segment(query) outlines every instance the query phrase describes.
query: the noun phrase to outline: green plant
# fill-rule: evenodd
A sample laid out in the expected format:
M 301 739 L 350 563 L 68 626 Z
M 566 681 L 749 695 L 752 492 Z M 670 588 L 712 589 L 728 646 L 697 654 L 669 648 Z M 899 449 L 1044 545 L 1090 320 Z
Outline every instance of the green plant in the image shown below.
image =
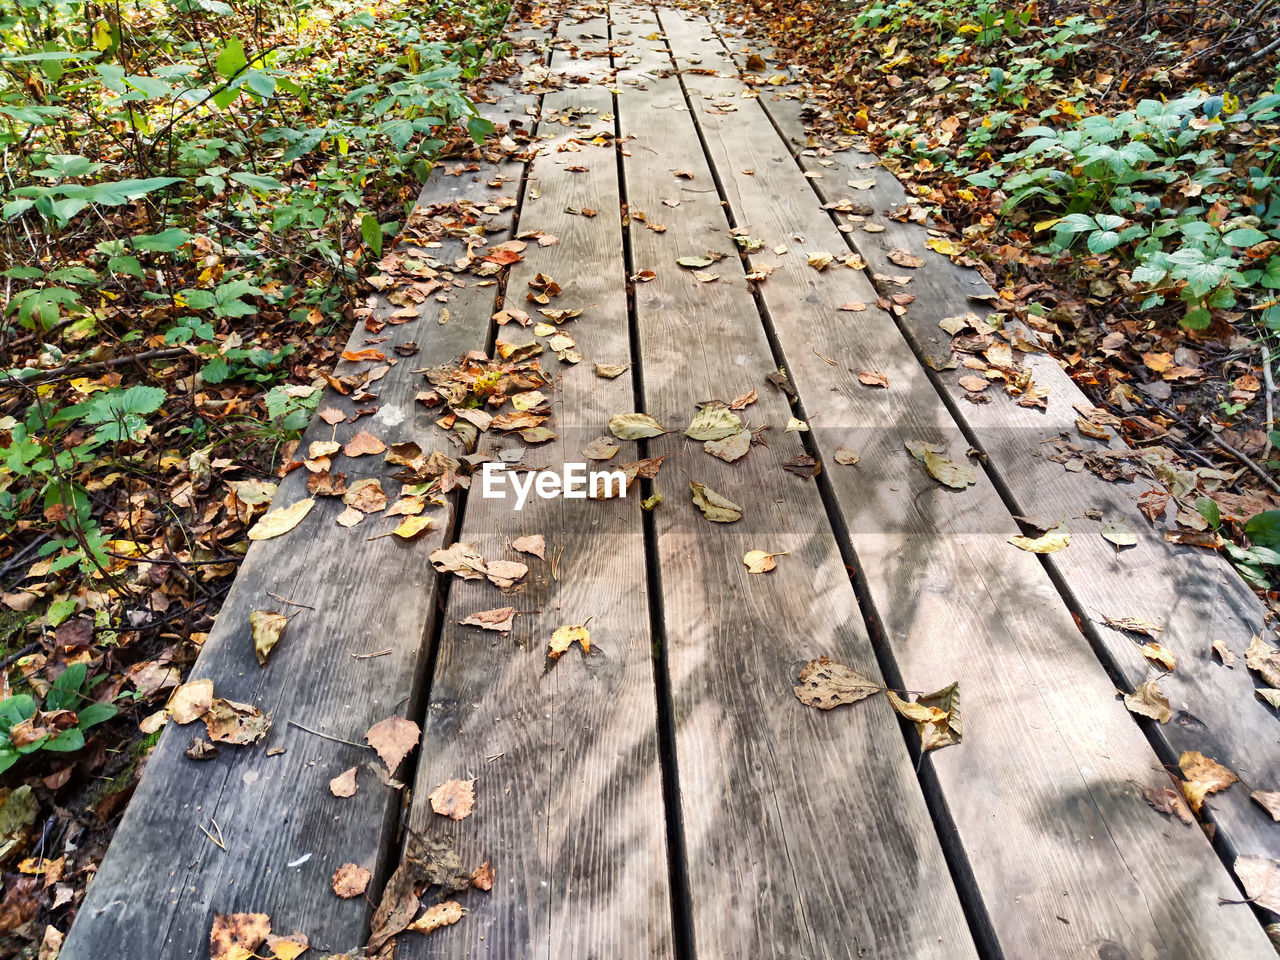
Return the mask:
M 87 679 L 87 666 L 83 662 L 69 666 L 55 679 L 45 695 L 42 705 L 32 696 L 22 692 L 0 702 L 0 773 L 10 768 L 24 756 L 42 750 L 57 752 L 73 752 L 85 746 L 85 731 L 114 717 L 118 711 L 114 705 L 92 701 L 88 695 L 103 677 Z

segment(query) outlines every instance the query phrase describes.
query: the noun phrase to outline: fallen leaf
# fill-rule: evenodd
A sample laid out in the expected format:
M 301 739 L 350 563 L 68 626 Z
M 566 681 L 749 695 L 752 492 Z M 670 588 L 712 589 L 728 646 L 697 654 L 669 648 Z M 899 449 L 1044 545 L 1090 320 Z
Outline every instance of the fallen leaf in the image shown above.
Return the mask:
M 373 455 L 382 454 L 386 449 L 385 443 L 365 430 L 361 430 L 349 440 L 343 449 L 344 454 L 349 457 L 357 457 L 365 455 Z
M 1263 807 L 1274 820 L 1280 822 L 1280 791 L 1255 791 L 1250 792 L 1250 798 Z
M 332 795 L 341 798 L 349 798 L 357 792 L 357 775 L 358 767 L 354 766 L 328 781 Z
M 809 662 L 798 675 L 799 685 L 793 687 L 794 694 L 803 704 L 829 710 L 840 705 L 855 703 L 880 691 L 884 688 L 848 667 L 824 656 Z
M 1218 639 L 1211 644 L 1211 650 L 1217 654 L 1222 664 L 1229 668 L 1233 668 L 1236 662 L 1237 658 L 1236 654 L 1229 649 L 1224 640 Z
M 388 499 L 379 478 L 373 477 L 359 480 L 350 485 L 343 497 L 344 504 L 365 514 L 380 512 L 387 507 Z
M 474 887 L 483 891 L 487 891 L 491 890 L 495 879 L 495 872 L 489 861 L 486 861 L 475 869 L 471 876 L 471 883 Z
M 741 431 L 741 419 L 724 405 L 718 404 L 707 404 L 699 410 L 684 433 L 691 439 L 699 441 L 712 441 L 724 439 Z
M 1022 536 L 1012 536 L 1007 542 L 1023 550 L 1034 553 L 1041 554 L 1056 552 L 1068 546 L 1070 542 L 1070 530 L 1063 524 L 1035 539 Z
M 1132 712 L 1153 719 L 1162 724 L 1167 722 L 1173 717 L 1168 699 L 1158 687 L 1156 678 L 1143 681 L 1132 693 L 1124 695 L 1125 706 Z
M 1157 811 L 1168 816 L 1175 816 L 1185 824 L 1190 824 L 1194 823 L 1194 817 L 1188 809 L 1180 794 L 1168 787 L 1146 787 L 1142 792 L 1144 797 Z
M 420 863 L 412 859 L 403 859 L 384 888 L 379 905 L 372 918 L 370 939 L 366 948 L 366 956 L 377 956 L 383 945 L 392 937 L 404 930 L 420 908 L 419 896 L 425 884 L 421 881 L 423 869 Z
M 758 550 L 747 551 L 743 558 L 743 562 L 746 566 L 749 573 L 756 574 L 762 574 L 776 568 L 775 557 L 787 555 L 786 551 L 778 553 L 768 553 Z
M 1175 655 L 1161 644 L 1154 642 L 1149 642 L 1142 645 L 1141 652 L 1145 658 L 1161 667 L 1167 671 L 1171 672 L 1175 669 L 1176 661 Z
M 404 540 L 412 540 L 425 531 L 429 530 L 434 525 L 434 520 L 426 516 L 408 516 L 391 531 L 397 537 Z
M 704 450 L 709 454 L 727 462 L 734 462 L 744 456 L 750 450 L 752 439 L 751 431 L 745 428 L 732 435 L 720 440 L 709 440 L 704 443 Z
M 958 463 L 945 457 L 931 445 L 918 441 L 907 441 L 905 446 L 912 455 L 923 463 L 929 475 L 939 482 L 954 489 L 962 489 L 977 482 L 977 474 L 975 469 L 967 463 Z
M 531 554 L 545 561 L 545 538 L 540 534 L 519 537 L 512 541 L 511 546 L 515 551 Z
M 371 727 L 364 737 L 383 761 L 391 775 L 395 774 L 396 769 L 406 756 L 418 744 L 421 733 L 419 726 L 414 722 L 393 714 Z
M 508 588 L 521 579 L 528 573 L 528 567 L 523 563 L 516 561 L 497 560 L 486 563 L 486 575 L 492 584 L 503 589 Z
M 238 913 L 228 915 L 216 914 L 210 934 L 210 960 L 249 960 L 270 932 L 270 917 L 265 913 Z
M 1105 624 L 1113 629 L 1144 635 L 1156 639 L 1165 632 L 1163 627 L 1147 619 L 1126 617 L 1120 618 L 1104 617 Z
M 371 879 L 371 871 L 355 863 L 345 863 L 335 870 L 332 880 L 332 889 L 337 896 L 344 899 L 350 899 L 364 894 Z
M 516 608 L 508 606 L 479 612 L 469 615 L 459 623 L 465 626 L 474 626 L 496 632 L 508 632 L 512 629 L 514 618 L 517 612 Z
M 910 268 L 916 268 L 924 266 L 925 262 L 924 259 L 903 248 L 897 248 L 889 252 L 887 256 L 890 261 L 899 266 Z
M 702 269 L 711 266 L 715 262 L 712 258 L 691 256 L 677 258 L 676 263 L 683 267 L 693 269 Z
M 423 934 L 428 934 L 441 927 L 454 924 L 464 917 L 465 911 L 457 901 L 447 901 L 435 905 L 425 910 L 422 915 L 408 925 L 405 929 Z
M 863 370 L 858 375 L 859 381 L 865 385 L 870 386 L 888 388 L 888 379 L 886 375 L 878 371 L 873 371 Z
M 175 689 L 168 700 L 167 709 L 173 721 L 180 725 L 192 722 L 204 716 L 211 709 L 213 701 L 213 681 L 209 679 L 202 679 L 187 682 Z
M 841 305 L 838 309 L 845 312 L 863 312 L 867 310 L 867 303 L 859 301 L 850 301 Z
M 269 731 L 271 724 L 270 717 L 253 705 L 215 698 L 210 709 L 203 717 L 209 739 L 216 742 L 224 742 L 243 746 L 260 740 Z
M 753 389 L 736 397 L 729 405 L 730 410 L 740 410 L 751 404 L 757 402 L 758 398 L 757 391 Z
M 738 521 L 742 516 L 742 511 L 740 507 L 705 485 L 695 482 L 690 482 L 692 501 L 710 522 L 724 523 Z
M 272 650 L 279 640 L 288 623 L 288 619 L 285 615 L 272 611 L 251 611 L 250 616 L 251 633 L 255 654 L 261 666 L 265 666 Z
M 843 465 L 850 465 L 857 464 L 860 459 L 859 455 L 855 452 L 845 447 L 839 447 L 834 454 L 834 458 L 837 463 Z
M 1254 635 L 1246 652 L 1246 664 L 1249 669 L 1258 673 L 1269 687 L 1280 687 L 1280 650 L 1270 645 L 1259 636 Z
M 834 258 L 832 254 L 827 252 L 816 252 L 808 255 L 807 261 L 810 266 L 819 271 L 825 270 L 830 264 Z
M 606 379 L 614 379 L 629 369 L 630 364 L 610 364 L 597 362 L 594 366 L 596 375 Z
M 614 440 L 607 436 L 597 437 L 583 448 L 583 455 L 588 459 L 600 461 L 610 459 L 617 454 L 620 448 Z
M 469 780 L 449 780 L 439 786 L 428 795 L 434 813 L 456 820 L 463 820 L 473 812 L 475 801 L 474 779 Z
M 452 573 L 464 579 L 482 579 L 486 574 L 486 565 L 483 559 L 471 544 L 459 542 L 447 548 L 440 548 L 431 553 L 429 559 L 434 569 L 441 573 L 447 572 Z
M 299 931 L 286 936 L 267 935 L 266 946 L 270 953 L 268 960 L 295 960 L 309 949 L 308 938 Z
M 661 425 L 651 416 L 641 413 L 626 413 L 611 417 L 608 423 L 608 427 L 611 433 L 620 439 L 627 440 L 655 437 L 661 435 L 665 432 Z
M 1227 789 L 1239 779 L 1230 770 L 1213 760 L 1196 751 L 1187 751 L 1182 754 L 1179 760 L 1179 766 L 1187 780 L 1180 785 L 1192 811 L 1199 813 L 1204 800 L 1209 794 Z
M 548 657 L 553 660 L 559 659 L 575 642 L 579 643 L 584 655 L 590 654 L 590 635 L 585 624 L 577 625 L 562 626 L 555 631 L 550 639 Z
M 314 498 L 307 498 L 285 507 L 270 511 L 262 516 L 247 533 L 250 540 L 266 540 L 282 535 L 294 529 L 307 515 L 315 505 Z
M 1280 914 L 1280 861 L 1254 855 L 1241 855 L 1234 860 L 1234 871 L 1242 885 L 1248 898 L 1256 905 L 1274 913 Z
M 925 710 L 920 719 L 914 719 L 921 739 L 921 749 L 926 752 L 930 750 L 960 743 L 962 739 L 962 718 L 959 700 L 958 683 L 953 683 L 936 692 L 919 696 L 913 705 L 915 710 Z
M 1126 547 L 1136 546 L 1138 542 L 1137 534 L 1122 520 L 1107 521 L 1103 520 L 1101 526 L 1101 533 L 1102 537 L 1112 543 L 1119 549 Z
M 794 417 L 790 417 L 786 425 L 784 432 L 809 432 L 810 428 L 807 422 Z

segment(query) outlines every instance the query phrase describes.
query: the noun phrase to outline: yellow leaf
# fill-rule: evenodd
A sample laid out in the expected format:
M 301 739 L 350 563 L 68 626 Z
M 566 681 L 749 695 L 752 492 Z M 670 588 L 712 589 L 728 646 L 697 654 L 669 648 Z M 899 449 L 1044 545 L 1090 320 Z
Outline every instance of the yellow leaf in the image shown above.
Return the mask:
M 424 516 L 409 516 L 392 531 L 394 535 L 402 539 L 409 540 L 417 536 L 421 533 L 431 528 L 433 522 L 432 518 Z
M 265 666 L 272 650 L 279 640 L 288 623 L 288 619 L 285 615 L 272 611 L 251 611 L 250 616 L 250 624 L 255 653 L 261 666 Z
M 262 516 L 248 532 L 249 540 L 264 540 L 274 538 L 290 531 L 300 523 L 315 505 L 314 498 L 308 498 L 285 507 L 270 511 Z
M 1033 539 L 1023 536 L 1013 536 L 1007 542 L 1023 550 L 1039 554 L 1051 553 L 1065 548 L 1070 543 L 1070 532 L 1064 523 L 1037 538 Z
M 580 644 L 584 655 L 590 653 L 590 635 L 584 624 L 576 625 L 562 626 L 554 632 L 550 642 L 548 655 L 550 659 L 557 659 L 563 654 L 576 642 Z
M 941 238 L 931 237 L 925 241 L 925 245 L 936 252 L 943 255 L 950 256 L 959 252 L 959 248 L 950 240 L 945 238 Z

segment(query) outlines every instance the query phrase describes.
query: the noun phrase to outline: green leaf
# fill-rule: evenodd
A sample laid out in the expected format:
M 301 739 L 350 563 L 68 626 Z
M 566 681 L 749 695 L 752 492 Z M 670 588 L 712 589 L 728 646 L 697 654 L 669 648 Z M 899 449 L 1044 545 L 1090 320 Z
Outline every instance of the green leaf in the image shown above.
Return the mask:
M 224 49 L 220 52 L 216 60 L 216 68 L 219 74 L 225 78 L 229 79 L 233 77 L 248 64 L 241 41 L 237 38 L 231 38 Z
M 64 621 L 75 612 L 77 605 L 75 600 L 58 600 L 51 603 L 46 614 L 46 617 L 50 626 L 55 627 Z
M 1216 530 L 1221 524 L 1221 518 L 1220 509 L 1213 499 L 1206 497 L 1198 497 L 1195 502 L 1196 509 L 1205 520 Z
M 187 230 L 175 227 L 167 229 L 158 234 L 140 235 L 132 238 L 132 245 L 136 250 L 158 252 L 173 252 L 191 240 L 191 235 Z
M 72 728 L 63 731 L 55 737 L 43 743 L 43 749 L 56 752 L 74 752 L 84 747 L 85 741 L 83 732 L 77 728 Z
M 1267 235 L 1252 227 L 1243 227 L 1229 232 L 1222 238 L 1231 247 L 1251 247 L 1268 239 Z
M 383 238 L 382 229 L 376 217 L 371 214 L 364 214 L 361 220 L 361 232 L 364 242 L 372 251 L 375 257 L 380 257 L 382 252 Z
M 1245 525 L 1245 532 L 1252 544 L 1280 550 L 1280 510 L 1270 510 L 1257 514 L 1248 520 Z
M 230 174 L 231 179 L 254 189 L 266 191 L 275 191 L 288 189 L 283 183 L 272 177 L 242 172 L 235 172 Z

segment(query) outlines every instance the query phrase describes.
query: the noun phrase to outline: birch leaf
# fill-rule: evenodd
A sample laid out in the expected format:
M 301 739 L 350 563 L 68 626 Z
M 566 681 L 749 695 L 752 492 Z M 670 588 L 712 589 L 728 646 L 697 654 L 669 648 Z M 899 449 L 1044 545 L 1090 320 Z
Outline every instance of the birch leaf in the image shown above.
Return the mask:
M 651 416 L 641 413 L 627 413 L 614 416 L 608 421 L 608 427 L 611 433 L 620 439 L 629 440 L 654 437 L 661 435 L 665 432 L 661 425 Z

